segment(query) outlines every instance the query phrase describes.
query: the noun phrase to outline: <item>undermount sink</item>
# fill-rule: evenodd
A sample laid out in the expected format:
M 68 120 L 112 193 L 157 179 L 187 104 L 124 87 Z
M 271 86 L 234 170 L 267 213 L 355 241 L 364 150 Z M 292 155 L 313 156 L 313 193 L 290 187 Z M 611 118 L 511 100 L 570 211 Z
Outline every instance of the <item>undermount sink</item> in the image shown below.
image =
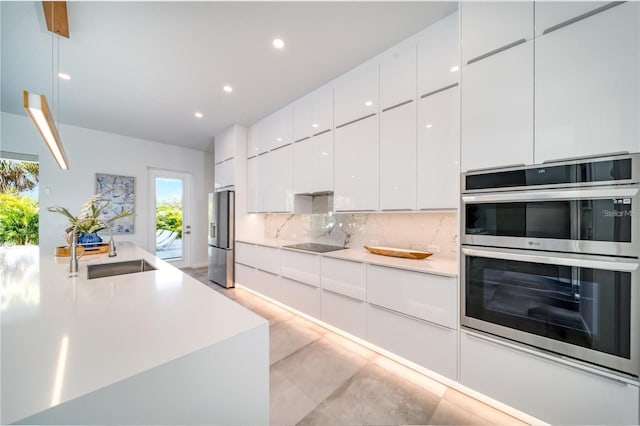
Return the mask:
M 87 265 L 88 270 L 87 274 L 87 278 L 90 279 L 100 278 L 118 275 L 128 274 L 156 270 L 157 268 L 141 258 L 136 260 L 124 261 L 120 262 L 97 264 Z

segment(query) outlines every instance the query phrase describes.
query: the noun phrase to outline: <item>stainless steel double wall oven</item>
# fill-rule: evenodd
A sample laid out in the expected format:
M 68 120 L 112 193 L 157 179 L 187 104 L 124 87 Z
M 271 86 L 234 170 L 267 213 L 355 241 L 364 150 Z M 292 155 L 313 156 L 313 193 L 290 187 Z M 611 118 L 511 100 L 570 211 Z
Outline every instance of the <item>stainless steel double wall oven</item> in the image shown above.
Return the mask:
M 622 155 L 502 169 L 471 172 L 462 175 L 461 323 L 464 327 L 488 333 L 635 376 L 640 374 L 640 278 L 639 273 L 640 241 L 640 154 Z

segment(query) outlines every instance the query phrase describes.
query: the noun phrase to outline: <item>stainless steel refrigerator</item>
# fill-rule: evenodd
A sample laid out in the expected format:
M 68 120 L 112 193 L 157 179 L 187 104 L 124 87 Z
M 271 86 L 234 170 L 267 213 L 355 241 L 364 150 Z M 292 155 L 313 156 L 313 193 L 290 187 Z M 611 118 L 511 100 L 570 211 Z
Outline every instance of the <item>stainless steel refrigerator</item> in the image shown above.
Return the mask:
M 234 228 L 234 210 L 235 192 L 227 190 L 209 194 L 209 240 L 208 255 L 209 259 L 208 272 L 208 277 L 210 281 L 227 288 L 234 287 L 235 277 L 234 241 L 235 237 Z

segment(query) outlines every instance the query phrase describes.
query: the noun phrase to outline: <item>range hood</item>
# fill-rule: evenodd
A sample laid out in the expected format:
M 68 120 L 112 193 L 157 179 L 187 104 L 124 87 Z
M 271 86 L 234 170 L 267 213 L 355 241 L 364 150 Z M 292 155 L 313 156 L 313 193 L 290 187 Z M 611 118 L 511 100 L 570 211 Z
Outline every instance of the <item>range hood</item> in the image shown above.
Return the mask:
M 323 192 L 305 193 L 294 194 L 294 214 L 326 214 L 333 211 L 333 191 L 321 191 Z

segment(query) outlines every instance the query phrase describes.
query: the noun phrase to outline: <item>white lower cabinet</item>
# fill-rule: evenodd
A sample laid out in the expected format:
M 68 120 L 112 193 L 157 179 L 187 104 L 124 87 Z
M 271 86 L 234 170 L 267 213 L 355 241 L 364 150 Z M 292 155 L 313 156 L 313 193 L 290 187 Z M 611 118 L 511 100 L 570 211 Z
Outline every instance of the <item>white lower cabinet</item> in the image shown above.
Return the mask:
M 321 261 L 321 284 L 322 288 L 356 299 L 365 300 L 366 294 L 366 273 L 365 264 L 351 261 L 323 257 Z
M 320 286 L 320 256 L 313 254 L 302 253 L 286 250 L 282 250 L 280 260 L 281 261 L 280 274 L 284 277 L 316 286 Z
M 640 424 L 640 394 L 638 386 L 560 363 L 519 349 L 503 345 L 463 331 L 461 335 L 461 359 L 460 382 L 464 385 L 549 423 L 554 424 Z
M 321 318 L 321 313 L 320 288 L 310 284 L 304 283 L 286 278 L 282 277 L 281 280 L 281 295 L 279 300 L 297 310 L 316 318 Z
M 252 267 L 236 262 L 235 267 L 235 281 L 236 283 L 253 289 L 253 287 L 255 280 L 255 274 L 256 270 Z
M 367 340 L 376 345 L 437 373 L 455 380 L 457 376 L 457 341 L 458 331 L 430 323 L 372 304 L 367 305 Z
M 241 263 L 245 265 L 251 266 L 255 266 L 256 262 L 256 246 L 249 244 L 241 242 L 235 242 L 235 258 L 236 262 Z
M 457 318 L 458 296 L 456 278 L 435 275 L 373 265 L 368 265 L 367 272 L 367 300 L 371 303 L 418 318 L 439 324 L 453 329 L 457 327 Z
M 277 275 L 280 274 L 280 249 L 264 246 L 259 245 L 254 247 L 255 265 L 257 268 Z
M 251 284 L 244 284 L 248 287 L 275 300 L 280 300 L 281 296 L 281 279 L 278 275 L 256 269 L 253 275 L 253 280 Z
M 321 312 L 321 319 L 325 322 L 345 331 L 359 338 L 366 339 L 366 302 L 325 289 L 322 290 Z

